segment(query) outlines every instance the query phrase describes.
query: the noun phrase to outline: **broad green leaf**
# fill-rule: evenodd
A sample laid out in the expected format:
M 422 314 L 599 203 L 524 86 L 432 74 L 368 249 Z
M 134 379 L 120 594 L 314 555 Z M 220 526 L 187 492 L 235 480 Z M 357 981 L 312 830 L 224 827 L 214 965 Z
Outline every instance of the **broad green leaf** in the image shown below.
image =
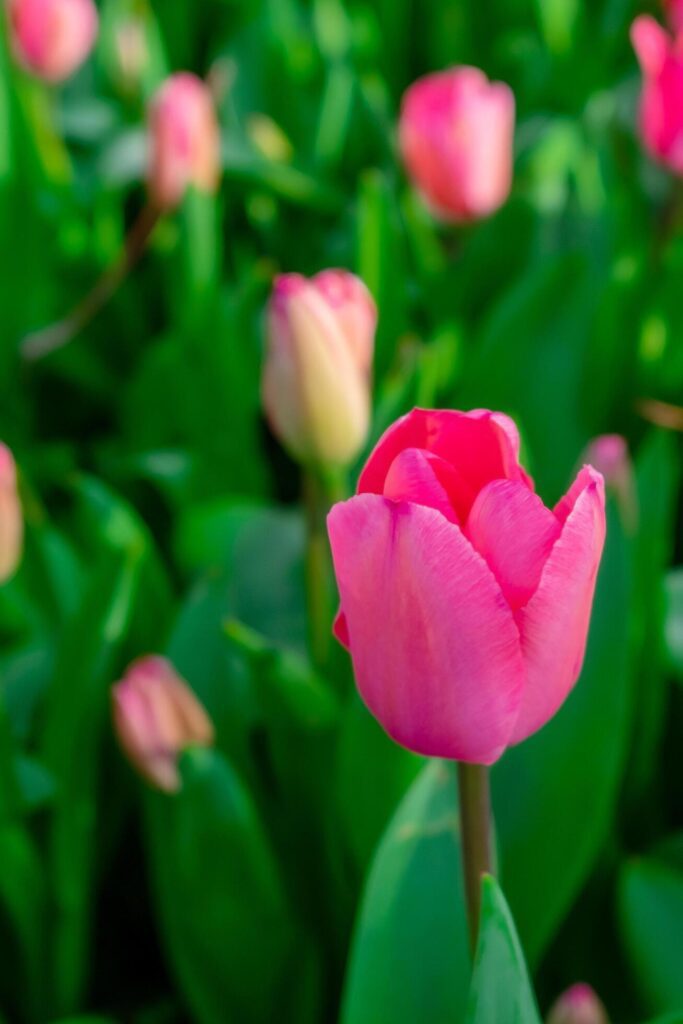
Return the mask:
M 666 606 L 665 629 L 666 654 L 669 665 L 674 671 L 678 680 L 683 682 L 683 569 L 674 569 L 669 572 L 665 579 Z
M 614 505 L 609 504 L 606 545 L 599 574 L 584 665 L 579 681 L 563 707 L 543 729 L 522 744 L 507 751 L 492 773 L 493 801 L 501 859 L 501 876 L 530 964 L 537 963 L 587 877 L 612 826 L 626 752 L 632 706 L 632 678 L 629 661 L 631 576 L 630 547 Z
M 482 878 L 482 897 L 479 933 L 466 1019 L 467 1024 L 540 1024 L 540 1018 L 521 947 L 512 916 L 499 886 L 491 876 Z
M 681 970 L 680 952 L 683 947 L 683 871 L 652 857 L 628 862 L 621 874 L 619 888 L 619 913 L 624 944 L 639 987 L 652 1012 L 683 1011 L 683 974 Z
M 401 803 L 376 852 L 367 880 L 355 927 L 346 978 L 341 1019 L 344 1024 L 413 1024 L 417 1021 L 462 1021 L 466 1006 L 469 981 L 469 960 L 461 870 L 456 776 L 452 765 L 436 761 L 426 765 Z

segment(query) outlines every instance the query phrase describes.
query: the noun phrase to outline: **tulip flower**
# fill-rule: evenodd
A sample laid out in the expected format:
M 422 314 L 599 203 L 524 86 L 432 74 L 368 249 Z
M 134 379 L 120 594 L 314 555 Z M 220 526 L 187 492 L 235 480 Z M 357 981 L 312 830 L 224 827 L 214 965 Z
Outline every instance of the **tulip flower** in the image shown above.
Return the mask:
M 633 466 L 626 439 L 619 434 L 600 435 L 592 441 L 586 450 L 585 461 L 591 464 L 603 476 L 608 491 L 612 492 L 618 504 L 624 524 L 631 530 L 636 529 L 638 517 L 638 502 L 636 484 Z
M 472 67 L 460 66 L 419 79 L 406 92 L 403 99 L 399 127 L 399 139 L 403 160 L 411 180 L 437 218 L 454 222 L 471 221 L 490 215 L 507 200 L 512 182 L 515 105 L 513 93 L 506 84 L 490 82 L 482 71 Z
M 585 984 L 576 984 L 561 996 L 553 1006 L 547 1018 L 547 1024 L 609 1024 L 605 1008 L 591 987 Z
M 644 144 L 653 156 L 677 174 L 683 173 L 683 63 L 682 42 L 674 38 L 651 16 L 641 15 L 632 23 L 631 38 L 643 75 L 643 86 L 640 104 L 640 130 Z
M 177 760 L 182 750 L 191 745 L 209 746 L 213 743 L 214 733 L 212 724 L 205 710 L 188 686 L 178 675 L 169 661 L 160 656 L 146 656 L 134 662 L 113 689 L 113 713 L 115 729 L 121 746 L 134 766 L 154 786 L 168 792 L 177 791 L 180 785 Z
M 262 380 L 263 406 L 273 431 L 295 458 L 302 462 L 323 465 L 346 465 L 358 454 L 367 436 L 370 413 L 370 379 L 377 314 L 373 300 L 364 284 L 351 273 L 341 270 L 325 270 L 309 280 L 297 274 L 287 274 L 276 279 L 269 306 L 267 347 Z
M 9 0 L 8 5 L 10 42 L 15 56 L 25 69 L 47 82 L 58 83 L 70 77 L 83 63 L 91 51 L 97 34 L 98 20 L 97 10 L 92 0 Z
M 212 97 L 207 85 L 192 73 L 182 72 L 172 75 L 165 81 L 152 100 L 149 117 L 150 153 L 148 179 L 150 195 L 157 206 L 163 209 L 171 209 L 179 204 L 189 186 L 208 193 L 216 192 L 220 176 L 220 134 Z
M 6 582 L 15 572 L 21 557 L 23 538 L 23 516 L 17 488 L 17 476 L 15 462 L 9 449 L 0 443 L 0 583 Z
M 604 489 L 602 475 L 585 465 L 567 493 L 551 511 L 534 492 L 532 481 L 518 462 L 519 438 L 514 422 L 502 414 L 481 410 L 467 413 L 416 409 L 389 428 L 378 442 L 361 473 L 356 496 L 333 507 L 327 521 L 340 599 L 335 635 L 350 652 L 360 694 L 374 716 L 396 741 L 417 753 L 485 765 L 496 762 L 508 745 L 516 744 L 542 727 L 559 709 L 578 678 L 582 665 L 597 572 L 605 536 Z
M 682 0 L 664 0 L 664 6 L 667 19 L 673 31 L 676 33 L 683 31 L 683 4 Z

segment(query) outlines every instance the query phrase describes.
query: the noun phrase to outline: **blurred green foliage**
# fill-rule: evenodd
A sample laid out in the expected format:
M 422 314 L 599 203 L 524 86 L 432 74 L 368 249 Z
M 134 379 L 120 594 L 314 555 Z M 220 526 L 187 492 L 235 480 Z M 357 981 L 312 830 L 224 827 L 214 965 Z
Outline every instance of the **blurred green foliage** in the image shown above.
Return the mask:
M 650 425 L 636 411 L 639 399 L 683 400 L 680 186 L 644 157 L 635 133 L 638 79 L 627 36 L 636 0 L 431 0 L 101 0 L 101 35 L 94 58 L 60 91 L 48 91 L 15 68 L 0 34 L 0 435 L 18 457 L 27 526 L 26 553 L 18 576 L 0 591 L 0 1009 L 10 1022 L 294 1022 L 538 1024 L 525 958 L 542 1011 L 574 980 L 591 981 L 619 1023 L 683 1019 L 683 771 L 683 610 L 680 592 L 680 446 L 677 436 Z M 346 656 L 338 651 L 327 679 L 307 661 L 299 475 L 265 428 L 258 401 L 263 309 L 274 273 L 337 265 L 360 272 L 379 302 L 373 437 L 413 404 L 501 408 L 520 422 L 527 462 L 547 503 L 563 492 L 588 440 L 605 430 L 625 433 L 634 452 L 640 514 L 635 533 L 612 504 L 584 675 L 568 703 L 544 731 L 505 756 L 493 774 L 502 892 L 490 881 L 471 991 L 460 882 L 456 787 L 449 767 L 422 762 L 391 744 L 355 697 Z M 455 231 L 436 226 L 407 186 L 396 158 L 395 124 L 401 92 L 419 73 L 469 61 L 513 86 L 518 109 L 515 187 L 509 203 L 489 222 Z M 193 196 L 157 226 L 146 255 L 104 311 L 67 345 L 39 361 L 21 358 L 21 338 L 66 314 L 113 261 L 144 203 L 144 106 L 165 74 L 179 67 L 210 75 L 219 98 L 224 178 L 217 198 Z M 132 658 L 148 650 L 166 652 L 211 712 L 218 746 L 183 758 L 183 789 L 175 798 L 148 791 L 128 768 L 112 740 L 109 688 Z M 149 56 L 138 77 L 124 73 L 116 33 L 130 18 L 140 23 Z

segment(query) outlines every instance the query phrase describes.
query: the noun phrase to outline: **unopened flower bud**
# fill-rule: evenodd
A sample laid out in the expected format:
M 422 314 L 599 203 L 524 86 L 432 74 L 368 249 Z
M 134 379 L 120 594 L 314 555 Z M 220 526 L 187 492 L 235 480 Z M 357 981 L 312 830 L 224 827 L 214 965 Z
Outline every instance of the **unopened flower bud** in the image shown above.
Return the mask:
M 267 350 L 263 372 L 262 393 L 265 411 L 274 432 L 295 458 L 304 463 L 323 465 L 346 465 L 358 454 L 367 436 L 370 414 L 370 381 L 377 313 L 373 299 L 360 279 L 344 270 L 326 270 L 309 280 L 298 274 L 283 275 L 276 280 L 269 306 Z
M 151 101 L 149 120 L 150 152 L 148 179 L 150 194 L 154 202 L 162 209 L 171 209 L 181 202 L 187 188 L 191 186 L 200 191 L 212 193 L 217 190 L 220 177 L 220 134 L 213 100 L 208 86 L 192 73 L 183 72 L 170 75 Z
M 638 515 L 638 503 L 634 470 L 626 439 L 617 433 L 598 436 L 589 445 L 582 460 L 588 462 L 603 475 L 607 490 L 613 494 L 618 504 L 624 525 L 631 531 L 637 529 Z
M 87 58 L 96 38 L 98 23 L 97 10 L 92 0 L 9 0 L 8 7 L 10 38 L 13 52 L 19 63 L 34 75 L 49 82 L 58 83 L 71 76 Z
M 585 984 L 576 984 L 564 993 L 553 1006 L 547 1018 L 547 1024 L 609 1024 L 608 1017 L 604 1006 L 591 987 Z
M 0 583 L 3 583 L 13 575 L 21 558 L 23 539 L 23 521 L 22 510 L 17 487 L 17 476 L 15 462 L 9 449 L 0 442 Z
M 122 748 L 136 769 L 153 785 L 168 792 L 176 792 L 181 784 L 177 764 L 179 754 L 187 747 L 194 745 L 211 746 L 214 738 L 213 726 L 204 708 L 185 682 L 178 675 L 169 661 L 159 656 L 147 656 L 134 661 L 122 679 L 113 687 L 113 713 L 115 729 Z

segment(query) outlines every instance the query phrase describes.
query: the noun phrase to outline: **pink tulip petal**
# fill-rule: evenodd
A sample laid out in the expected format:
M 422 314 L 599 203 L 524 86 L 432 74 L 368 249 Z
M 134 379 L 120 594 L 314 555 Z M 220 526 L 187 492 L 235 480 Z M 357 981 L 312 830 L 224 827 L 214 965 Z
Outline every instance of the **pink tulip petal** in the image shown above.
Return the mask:
M 396 501 L 406 501 L 433 508 L 441 512 L 451 522 L 459 522 L 452 502 L 457 500 L 461 482 L 454 468 L 444 460 L 422 449 L 408 448 L 399 454 L 392 464 L 385 480 L 384 496 Z
M 368 707 L 397 742 L 421 754 L 488 764 L 496 760 L 505 748 L 518 714 L 525 674 L 516 623 L 492 573 L 458 528 L 433 509 L 406 503 L 397 504 L 380 496 L 365 494 L 334 506 L 328 517 L 328 529 L 358 688 Z
M 584 486 L 577 495 L 575 484 L 569 493 L 574 496 L 574 504 L 544 568 L 538 589 L 518 617 L 527 676 L 518 718 L 511 741 L 520 742 L 547 722 L 562 704 L 578 678 L 582 666 L 598 567 L 605 537 L 604 488 L 602 477 L 588 466 L 578 475 Z
M 470 513 L 465 532 L 476 549 L 484 558 L 496 577 L 509 604 L 515 612 L 527 603 L 537 588 L 543 568 L 561 531 L 561 524 L 553 513 L 544 506 L 540 498 L 523 484 L 515 481 L 498 480 L 490 483 L 479 493 Z
M 632 22 L 630 33 L 631 41 L 642 70 L 646 74 L 650 76 L 658 75 L 664 65 L 671 46 L 671 40 L 665 29 L 650 15 L 640 15 Z
M 474 499 L 483 486 L 491 480 L 501 478 L 521 480 L 530 484 L 530 480 L 518 464 L 515 441 L 507 426 L 501 425 L 500 415 L 481 410 L 465 413 L 447 410 L 427 410 L 418 408 L 400 419 L 383 434 L 370 456 L 359 478 L 358 493 L 383 494 L 386 477 L 395 458 L 406 448 L 423 449 L 441 457 L 451 463 L 457 471 L 461 484 L 455 509 L 460 521 L 465 522 Z
M 350 645 L 348 630 L 348 627 L 344 613 L 340 610 L 336 615 L 333 626 L 333 634 L 338 641 L 348 650 Z

